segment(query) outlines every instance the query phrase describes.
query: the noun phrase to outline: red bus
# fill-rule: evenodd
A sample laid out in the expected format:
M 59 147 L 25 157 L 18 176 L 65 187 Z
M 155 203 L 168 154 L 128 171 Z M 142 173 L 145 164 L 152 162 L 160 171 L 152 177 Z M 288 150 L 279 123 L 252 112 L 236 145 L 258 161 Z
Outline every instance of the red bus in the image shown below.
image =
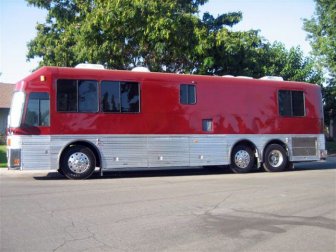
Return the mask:
M 104 171 L 151 169 L 161 169 L 215 165 L 229 165 L 235 173 L 244 173 L 256 168 L 263 168 L 270 172 L 286 170 L 293 162 L 321 160 L 326 157 L 325 142 L 323 131 L 323 111 L 320 86 L 312 84 L 286 81 L 231 77 L 207 76 L 95 69 L 48 67 L 43 67 L 16 84 L 9 119 L 9 126 L 7 142 L 8 164 L 9 169 L 54 169 L 71 179 L 86 179 L 98 168 L 102 175 Z

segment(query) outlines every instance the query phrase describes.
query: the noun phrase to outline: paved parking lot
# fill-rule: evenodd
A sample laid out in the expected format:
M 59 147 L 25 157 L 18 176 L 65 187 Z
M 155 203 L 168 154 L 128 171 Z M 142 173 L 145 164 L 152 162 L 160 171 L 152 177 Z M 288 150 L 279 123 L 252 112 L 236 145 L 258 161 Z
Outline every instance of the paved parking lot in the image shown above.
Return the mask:
M 74 181 L 68 180 L 53 172 L 27 172 L 0 170 L 0 187 L 0 251 L 325 251 L 336 251 L 336 158 L 330 158 L 327 162 L 302 164 L 297 166 L 295 171 L 279 173 L 267 173 L 233 174 L 227 170 L 218 171 L 214 169 L 173 171 L 108 173 L 102 178 L 96 176 L 86 181 Z

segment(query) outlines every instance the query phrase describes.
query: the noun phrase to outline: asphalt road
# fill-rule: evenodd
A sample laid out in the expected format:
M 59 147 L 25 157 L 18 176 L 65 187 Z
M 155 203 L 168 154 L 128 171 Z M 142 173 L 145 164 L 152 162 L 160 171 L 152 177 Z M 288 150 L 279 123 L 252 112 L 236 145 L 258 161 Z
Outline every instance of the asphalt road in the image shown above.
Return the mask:
M 279 173 L 266 173 L 260 172 L 238 175 L 228 171 L 204 170 L 114 173 L 107 174 L 102 178 L 97 176 L 85 181 L 73 181 L 64 179 L 56 173 L 40 172 L 0 171 L 0 251 L 165 251 L 324 251 L 336 251 L 336 158 L 331 158 L 327 162 L 303 164 L 297 166 L 295 171 Z

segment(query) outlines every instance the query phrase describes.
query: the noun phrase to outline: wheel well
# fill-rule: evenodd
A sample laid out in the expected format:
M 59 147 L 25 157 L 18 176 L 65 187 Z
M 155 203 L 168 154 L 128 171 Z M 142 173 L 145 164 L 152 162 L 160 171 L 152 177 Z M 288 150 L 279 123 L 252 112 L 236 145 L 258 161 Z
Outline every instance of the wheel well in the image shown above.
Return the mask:
M 101 158 L 100 153 L 97 148 L 96 146 L 89 142 L 85 141 L 78 141 L 70 143 L 65 147 L 63 149 L 59 157 L 59 166 L 62 159 L 62 157 L 66 150 L 73 146 L 78 146 L 78 145 L 87 147 L 91 150 L 95 157 L 96 161 L 96 167 L 101 167 Z
M 236 146 L 241 145 L 245 145 L 252 149 L 255 154 L 256 150 L 258 152 L 257 148 L 256 147 L 251 141 L 247 140 L 242 140 L 234 144 L 232 148 L 231 149 L 230 154 L 230 158 L 231 160 L 232 151 Z M 258 155 L 259 157 L 259 152 Z
M 277 144 L 281 146 L 285 149 L 287 156 L 288 157 L 289 157 L 288 153 L 288 149 L 287 145 L 283 142 L 279 140 L 272 140 L 266 144 L 263 149 L 262 158 L 262 162 L 264 159 L 264 154 L 267 147 L 272 144 Z

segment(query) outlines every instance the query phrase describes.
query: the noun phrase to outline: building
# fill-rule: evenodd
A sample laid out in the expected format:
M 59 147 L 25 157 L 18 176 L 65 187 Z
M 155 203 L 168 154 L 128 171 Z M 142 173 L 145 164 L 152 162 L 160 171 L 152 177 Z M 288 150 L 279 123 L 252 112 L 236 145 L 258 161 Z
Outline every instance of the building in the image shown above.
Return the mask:
M 6 83 L 0 83 L 0 135 L 5 135 L 6 131 L 7 124 L 7 120 L 11 103 L 12 96 L 14 89 L 15 85 Z

